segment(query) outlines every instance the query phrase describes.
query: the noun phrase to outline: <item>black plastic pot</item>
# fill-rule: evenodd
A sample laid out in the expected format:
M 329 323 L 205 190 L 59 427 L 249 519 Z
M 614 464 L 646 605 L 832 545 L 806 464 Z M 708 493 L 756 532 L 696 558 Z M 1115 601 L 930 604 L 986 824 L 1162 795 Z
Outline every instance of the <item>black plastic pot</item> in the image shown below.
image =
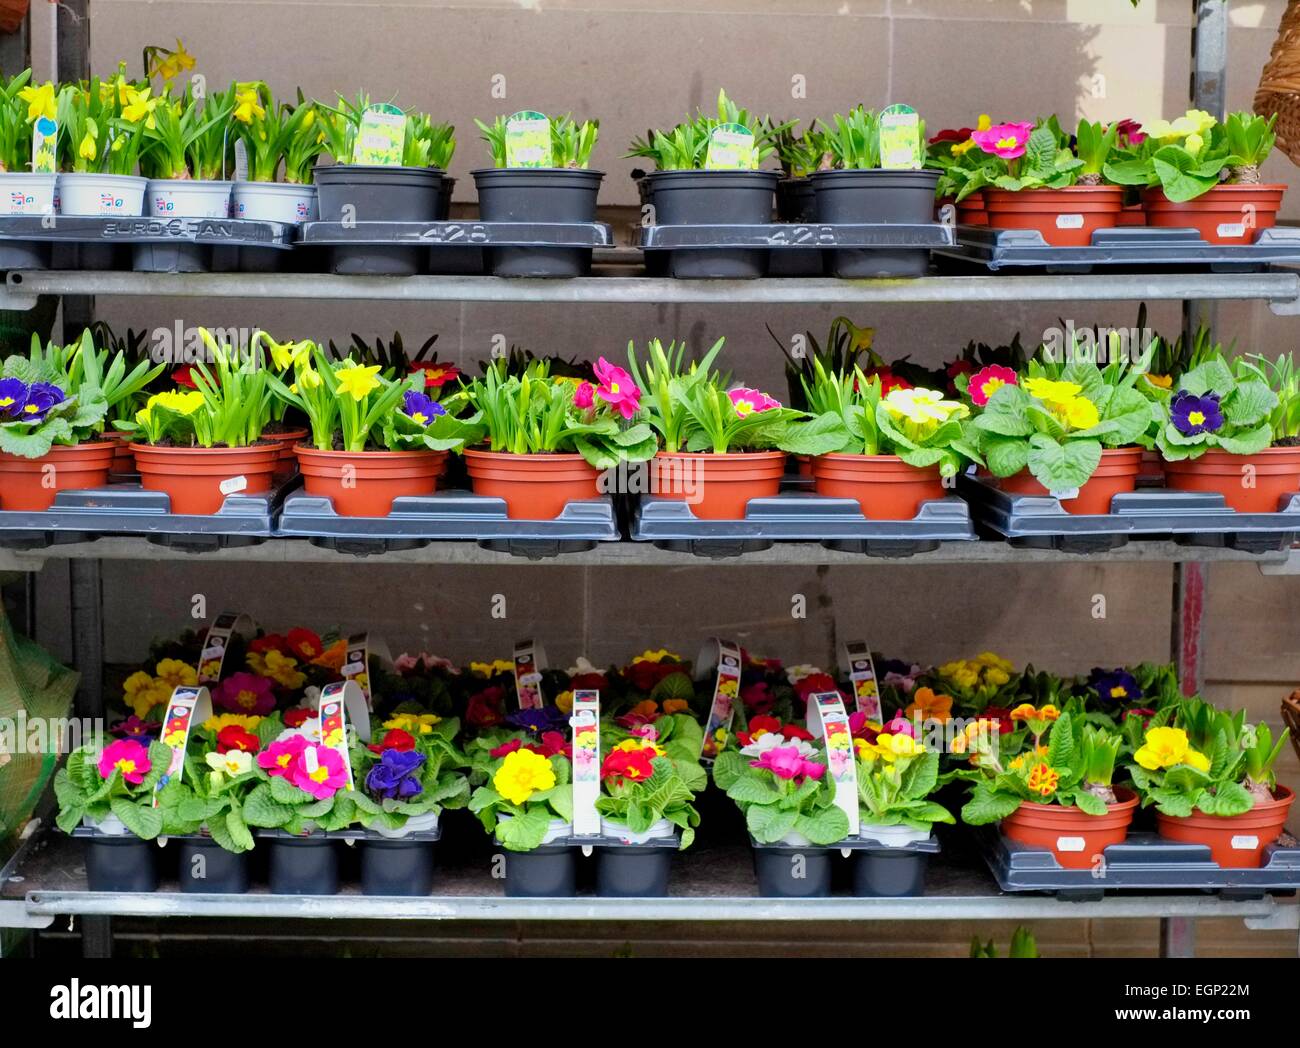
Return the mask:
M 86 863 L 88 887 L 91 891 L 144 893 L 156 891 L 158 886 L 157 859 L 158 846 L 155 842 L 143 840 L 131 835 L 120 836 L 89 834 L 86 838 Z
M 429 248 L 427 261 L 428 271 L 433 274 L 462 274 L 473 275 L 482 274 L 485 270 L 483 250 L 477 247 L 451 247 L 437 246 Z M 453 192 L 457 179 L 443 176 L 435 220 L 444 221 L 449 219 Z
M 57 270 L 112 271 L 131 268 L 131 253 L 129 245 L 67 242 L 56 242 L 51 245 L 52 256 L 51 268 Z
M 815 191 L 809 178 L 783 178 L 777 183 L 776 194 L 777 218 L 784 223 L 806 224 L 816 221 Z M 770 255 L 769 276 L 820 276 L 823 272 L 823 252 L 817 248 L 775 250 Z
M 35 241 L 7 240 L 0 243 L 0 273 L 12 270 L 43 270 L 50 267 L 51 252 L 49 244 Z
M 675 839 L 671 846 L 639 845 L 617 845 L 596 848 L 596 875 L 597 895 L 601 897 L 624 898 L 644 898 L 663 897 L 667 895 L 673 857 L 676 847 Z
M 656 224 L 667 225 L 763 224 L 772 222 L 773 195 L 780 176 L 775 171 L 661 171 L 648 175 Z M 670 272 L 676 278 L 696 279 L 701 278 L 748 279 L 761 277 L 767 272 L 769 251 L 760 249 L 708 248 L 671 251 Z
M 319 220 L 323 222 L 407 221 L 411 222 L 434 221 L 437 212 L 443 173 L 434 169 L 391 166 L 354 165 L 335 165 L 315 168 L 314 179 L 318 189 Z M 333 246 L 330 250 L 330 268 L 333 273 L 379 275 L 413 275 L 419 272 L 424 248 L 358 244 Z
M 505 866 L 505 895 L 514 898 L 547 897 L 572 897 L 576 890 L 576 864 L 575 849 L 567 845 L 543 845 L 528 852 L 503 851 Z
M 212 249 L 209 245 L 193 243 L 137 243 L 132 246 L 132 268 L 134 272 L 155 273 L 199 273 L 210 272 Z
M 815 195 L 817 222 L 833 224 L 917 224 L 933 222 L 935 194 L 939 172 L 932 170 L 896 170 L 870 169 L 819 171 L 810 176 Z M 836 277 L 921 276 L 929 269 L 929 251 L 924 249 L 900 248 L 896 249 L 842 249 L 827 252 L 828 269 Z
M 248 891 L 250 881 L 249 870 L 249 852 L 234 854 L 224 849 L 209 837 L 194 836 L 176 839 L 179 866 L 178 877 L 181 893 L 241 894 Z
M 337 842 L 324 836 L 299 837 L 287 835 L 267 837 L 270 861 L 269 880 L 270 893 L 280 895 L 332 895 L 338 893 L 339 887 Z
M 534 168 L 493 168 L 472 171 L 478 194 L 480 218 L 486 222 L 590 223 L 596 220 L 597 199 L 603 172 L 580 169 Z M 590 273 L 591 249 L 513 247 L 489 249 L 486 253 L 488 267 L 493 275 L 505 277 L 570 278 Z
M 853 873 L 854 895 L 858 897 L 910 897 L 923 895 L 929 857 L 928 853 L 894 849 L 867 850 L 856 850 L 853 855 Z
M 410 840 L 395 838 L 368 837 L 360 843 L 361 861 L 361 887 L 363 896 L 428 896 L 432 891 L 436 861 L 436 840 Z
M 752 846 L 759 896 L 779 898 L 819 898 L 829 896 L 831 891 L 832 853 L 829 849 L 819 846 L 761 845 L 756 843 Z

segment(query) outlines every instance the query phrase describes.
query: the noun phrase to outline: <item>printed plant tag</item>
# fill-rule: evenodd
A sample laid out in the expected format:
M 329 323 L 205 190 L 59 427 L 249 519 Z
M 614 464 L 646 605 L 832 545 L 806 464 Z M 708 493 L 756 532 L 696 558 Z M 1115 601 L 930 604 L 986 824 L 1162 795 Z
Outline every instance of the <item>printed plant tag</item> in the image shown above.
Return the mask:
M 247 476 L 239 475 L 222 481 L 219 485 L 220 492 L 224 495 L 228 495 L 246 490 L 248 486 Z
M 572 749 L 573 833 L 577 836 L 599 835 L 600 821 L 596 806 L 600 790 L 599 692 L 594 689 L 579 689 L 574 692 L 570 721 L 572 732 Z
M 1055 224 L 1058 229 L 1079 229 L 1083 228 L 1084 222 L 1084 215 L 1075 213 L 1067 214 L 1062 213 L 1056 216 Z
M 362 693 L 367 710 L 372 706 L 372 695 L 369 675 L 371 659 L 376 657 L 383 666 L 392 667 L 392 659 L 388 648 L 382 639 L 374 638 L 368 633 L 352 634 L 347 639 L 345 658 L 340 673 L 344 680 L 354 682 Z
M 1219 237 L 1226 238 L 1240 238 L 1245 237 L 1247 226 L 1243 223 L 1222 223 L 1217 226 L 1217 233 Z
M 507 118 L 505 140 L 506 168 L 549 168 L 554 166 L 550 123 L 546 115 L 533 111 L 520 111 Z
M 322 744 L 339 754 L 346 768 L 349 791 L 355 787 L 347 742 L 346 726 L 350 718 L 359 739 L 364 743 L 370 740 L 370 726 L 366 698 L 357 684 L 350 679 L 326 685 L 321 691 L 318 704 L 318 712 Z M 307 750 L 308 754 L 314 754 L 314 750 Z
M 248 181 L 248 158 L 246 142 L 240 138 L 235 141 L 233 149 L 234 158 L 233 181 Z
M 879 120 L 881 168 L 904 170 L 922 168 L 924 159 L 921 153 L 919 116 L 913 107 L 901 104 L 894 104 L 881 111 Z
M 353 160 L 354 164 L 385 166 L 400 166 L 403 158 L 407 117 L 400 108 L 390 103 L 379 103 L 370 106 L 363 112 L 354 147 Z
M 32 156 L 32 173 L 53 173 L 57 170 L 55 153 L 58 130 L 57 120 L 44 116 L 39 116 L 33 125 Z
M 1076 836 L 1063 836 L 1057 838 L 1056 843 L 1057 850 L 1063 852 L 1082 852 L 1086 845 L 1085 838 Z
M 745 126 L 738 123 L 723 123 L 714 128 L 711 134 L 704 167 L 708 170 L 749 170 L 753 168 L 754 146 L 754 136 Z
M 1068 501 L 1078 498 L 1079 494 L 1079 487 L 1048 491 L 1050 495 L 1060 501 Z
M 188 737 L 194 723 L 201 723 L 212 717 L 212 706 L 208 687 L 179 686 L 173 690 L 163 722 L 160 739 L 171 751 L 168 769 L 156 784 L 152 803 L 155 808 L 159 803 L 158 793 L 173 779 L 178 782 L 182 781 Z
M 529 638 L 515 644 L 513 664 L 519 709 L 535 709 L 543 707 L 545 702 L 541 687 L 542 672 L 545 668 L 545 652 L 540 644 L 536 644 Z
M 847 715 L 839 691 L 815 692 L 807 700 L 807 721 L 810 730 L 820 732 L 825 744 L 829 774 L 834 785 L 836 806 L 843 810 L 849 822 L 848 837 L 858 836 L 860 825 L 855 752 Z
M 706 673 L 716 665 L 716 674 L 710 711 L 705 725 L 700 759 L 712 761 L 724 747 L 734 715 L 734 705 L 738 698 L 741 670 L 741 653 L 739 647 L 732 642 L 716 638 L 707 643 L 697 662 L 697 673 Z
M 870 650 L 867 644 L 860 642 L 849 642 L 844 645 L 844 665 L 848 672 L 853 692 L 855 708 L 857 712 L 865 713 L 869 721 L 879 724 L 883 722 L 878 683 Z
M 226 652 L 232 636 L 237 633 L 247 639 L 251 639 L 256 633 L 256 626 L 250 617 L 241 613 L 222 612 L 218 614 L 208 628 L 197 671 L 197 681 L 199 686 L 211 685 L 220 681 Z

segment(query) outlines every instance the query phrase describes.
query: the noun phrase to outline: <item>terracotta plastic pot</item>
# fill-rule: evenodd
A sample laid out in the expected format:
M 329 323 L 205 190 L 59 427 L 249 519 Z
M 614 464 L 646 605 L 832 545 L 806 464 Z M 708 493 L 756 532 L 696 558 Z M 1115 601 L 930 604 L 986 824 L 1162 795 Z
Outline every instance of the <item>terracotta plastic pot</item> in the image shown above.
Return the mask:
M 814 488 L 818 494 L 830 497 L 854 499 L 858 502 L 864 515 L 870 519 L 893 520 L 911 520 L 916 516 L 922 502 L 943 498 L 945 493 L 938 466 L 918 468 L 909 465 L 894 455 L 861 455 L 836 453 L 817 456 L 813 461 Z
M 599 474 L 581 455 L 552 453 L 520 455 L 470 450 L 463 454 L 475 494 L 502 498 L 506 504 L 508 517 L 515 519 L 553 519 L 559 516 L 570 501 L 596 498 L 600 493 L 597 482 Z
M 1263 803 L 1240 815 L 1227 817 L 1207 815 L 1197 812 L 1187 817 L 1175 817 L 1157 813 L 1157 828 L 1160 836 L 1169 840 L 1207 845 L 1210 849 L 1212 860 L 1222 868 L 1259 868 L 1264 847 L 1278 839 L 1284 827 L 1294 800 L 1294 792 L 1287 787 L 1277 786 L 1272 801 Z
M 279 431 L 272 433 L 264 433 L 264 439 L 275 441 L 279 446 L 276 471 L 277 475 L 292 473 L 297 469 L 297 458 L 295 452 L 295 447 L 309 436 L 309 431 L 305 428 Z
M 803 477 L 809 477 L 813 476 L 813 457 L 809 455 L 791 455 L 790 458 L 793 463 L 793 472 L 797 475 Z
M 130 445 L 144 489 L 165 492 L 169 496 L 171 513 L 181 515 L 209 515 L 218 512 L 227 496 L 233 494 L 252 494 L 269 491 L 278 456 L 278 446 L 270 443 L 249 447 L 221 448 L 171 447 L 134 443 Z
M 972 226 L 988 226 L 989 222 L 984 195 L 982 190 L 971 194 L 956 204 L 956 220 L 958 224 Z
M 1160 454 L 1157 450 L 1142 450 L 1139 479 L 1163 484 L 1165 479 L 1164 461 Z
M 1111 512 L 1111 500 L 1117 494 L 1134 491 L 1142 465 L 1142 448 L 1103 449 L 1101 461 L 1091 478 L 1081 487 L 1076 498 L 1062 500 L 1061 505 L 1068 513 L 1084 515 L 1105 514 Z M 1048 495 L 1047 489 L 1031 475 L 1027 469 L 1010 477 L 998 478 L 998 485 L 1004 491 L 1026 495 Z
M 1251 456 L 1239 456 L 1220 451 L 1208 451 L 1199 458 L 1164 462 L 1166 485 L 1176 490 L 1222 493 L 1228 506 L 1239 512 L 1277 512 L 1281 496 L 1300 490 L 1300 447 L 1274 447 Z
M 1074 806 L 1052 805 L 1022 802 L 1021 807 L 1001 822 L 1001 831 L 1008 838 L 1027 845 L 1046 848 L 1051 851 L 1061 866 L 1071 869 L 1092 868 L 1107 846 L 1125 841 L 1139 798 L 1130 790 L 1119 788 L 1115 790 L 1118 802 L 1108 806 L 1106 816 L 1090 816 Z
M 59 490 L 78 490 L 106 486 L 116 447 L 115 441 L 101 440 L 70 446 L 53 446 L 50 452 L 38 459 L 28 459 L 0 451 L 0 510 L 47 511 Z
M 784 451 L 713 453 L 659 452 L 653 461 L 651 472 L 652 490 L 656 496 L 688 501 L 695 517 L 705 519 L 743 519 L 749 499 L 774 496 L 779 493 L 786 457 Z
M 1090 246 L 1093 230 L 1115 227 L 1122 209 L 1124 189 L 1117 186 L 1075 186 L 1062 189 L 1034 189 L 1015 192 L 991 188 L 983 190 L 989 226 L 995 228 L 1038 230 L 1049 245 L 1065 247 Z
M 108 431 L 103 434 L 104 439 L 116 442 L 110 470 L 114 474 L 131 474 L 135 472 L 134 456 L 129 446 L 135 438 L 135 433 Z
M 1146 212 L 1141 202 L 1135 204 L 1126 205 L 1122 208 L 1116 226 L 1147 226 Z
M 363 452 L 325 451 L 301 444 L 294 448 L 305 491 L 312 495 L 330 497 L 336 514 L 353 517 L 381 517 L 391 514 L 394 498 L 402 497 L 434 494 L 438 477 L 445 467 L 447 453 L 443 451 L 367 451 Z
M 1206 242 L 1215 244 L 1238 245 L 1253 243 L 1258 231 L 1274 226 L 1286 187 L 1283 183 L 1255 185 L 1219 185 L 1192 200 L 1180 203 L 1169 201 L 1160 187 L 1145 190 L 1143 200 L 1147 225 L 1155 227 L 1195 228 Z

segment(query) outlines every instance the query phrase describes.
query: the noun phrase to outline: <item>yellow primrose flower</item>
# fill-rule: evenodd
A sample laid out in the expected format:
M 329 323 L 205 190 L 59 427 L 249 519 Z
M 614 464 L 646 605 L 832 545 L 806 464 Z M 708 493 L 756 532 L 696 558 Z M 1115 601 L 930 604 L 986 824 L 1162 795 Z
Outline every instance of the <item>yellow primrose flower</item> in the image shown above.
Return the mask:
M 1014 672 L 1014 664 L 1009 660 L 991 651 L 985 651 L 976 656 L 972 661 L 982 667 L 999 669 L 1009 674 Z
M 879 755 L 887 761 L 891 762 L 900 757 L 913 757 L 921 754 L 925 751 L 912 736 L 900 733 L 896 734 L 882 733 L 875 739 L 875 745 Z
M 180 660 L 174 659 L 163 659 L 156 665 L 156 674 L 159 679 L 173 688 L 181 686 L 193 686 L 197 684 L 197 671 L 190 665 Z
M 999 667 L 993 667 L 985 670 L 983 675 L 985 683 L 995 687 L 999 687 L 1005 684 L 1011 679 L 1010 674 Z
M 252 754 L 238 749 L 233 749 L 223 753 L 208 753 L 205 757 L 205 761 L 214 771 L 223 772 L 233 778 L 250 770 L 252 766 Z
M 534 793 L 549 789 L 556 784 L 556 775 L 549 759 L 526 749 L 520 749 L 507 754 L 493 777 L 493 786 L 497 793 L 514 805 L 523 805 Z
M 666 648 L 662 648 L 655 651 L 647 650 L 640 655 L 633 658 L 633 664 L 648 662 L 653 663 L 660 663 L 666 660 L 670 660 L 678 662 L 682 661 L 680 656 L 670 652 Z
M 1085 430 L 1097 425 L 1099 421 L 1099 413 L 1094 403 L 1085 397 L 1079 396 L 1061 406 L 1063 416 L 1070 426 L 1078 430 Z
M 383 723 L 384 728 L 404 730 L 411 734 L 423 735 L 432 733 L 434 726 L 441 722 L 442 718 L 433 714 L 419 714 L 399 713 Z
M 157 706 L 166 704 L 170 699 L 172 689 L 146 672 L 139 671 L 130 675 L 124 683 L 124 702 L 139 718 L 144 719 L 150 710 Z
M 865 739 L 857 738 L 854 742 L 857 758 L 869 763 L 875 762 L 879 758 L 880 754 L 876 747 Z
M 301 688 L 306 681 L 306 676 L 296 669 L 298 663 L 296 659 L 284 655 L 275 649 L 271 649 L 264 654 L 263 661 L 263 675 L 269 677 L 285 688 L 294 689 Z
M 500 673 L 513 673 L 514 667 L 513 661 L 497 659 L 490 663 L 471 661 L 470 666 L 470 671 L 481 676 L 490 677 Z
M 209 718 L 201 724 L 203 729 L 216 733 L 227 727 L 234 726 L 239 727 L 252 733 L 263 718 L 259 716 L 228 713 L 223 713 Z
M 951 153 L 956 156 L 963 156 L 975 147 L 976 143 L 972 137 L 962 142 L 956 144 L 951 147 Z
M 266 116 L 266 110 L 260 103 L 258 91 L 254 87 L 236 91 L 236 104 L 233 114 L 234 118 L 243 123 L 248 124 L 252 122 L 254 118 L 260 119 Z
M 1023 384 L 1026 391 L 1043 402 L 1054 405 L 1060 405 L 1067 404 L 1082 393 L 1082 387 L 1072 382 L 1051 380 L 1043 377 L 1033 377 L 1025 380 Z
M 909 389 L 895 388 L 884 398 L 883 403 L 887 413 L 897 418 L 903 418 L 914 423 L 942 423 L 953 417 L 960 418 L 968 413 L 968 408 L 956 401 L 945 400 L 942 393 L 933 390 L 913 388 Z
M 568 714 L 572 712 L 573 702 L 573 692 L 571 689 L 561 692 L 556 699 L 556 706 L 563 713 Z
M 1143 377 L 1152 385 L 1165 389 L 1172 388 L 1173 380 L 1171 375 L 1162 375 L 1147 373 Z
M 54 86 L 50 81 L 39 85 L 29 85 L 19 91 L 19 98 L 28 105 L 27 116 L 27 121 L 32 122 L 41 117 L 52 119 L 56 118 L 57 110 L 56 96 Z
M 1188 135 L 1184 142 L 1184 148 L 1194 156 L 1200 153 L 1204 145 L 1204 138 L 1198 133 L 1193 133 Z
M 335 374 L 338 382 L 338 395 L 351 395 L 354 401 L 359 402 L 380 386 L 381 382 L 376 376 L 381 369 L 380 365 L 366 366 L 353 364 L 339 369 Z
M 1191 766 L 1202 772 L 1209 773 L 1211 766 L 1211 761 L 1207 756 L 1199 752 L 1189 748 L 1183 758 L 1183 763 Z
M 1189 741 L 1187 735 L 1182 729 L 1167 727 L 1157 727 L 1146 731 L 1144 745 L 1137 750 L 1134 756 L 1140 766 L 1151 771 L 1172 767 L 1183 762 L 1189 750 Z

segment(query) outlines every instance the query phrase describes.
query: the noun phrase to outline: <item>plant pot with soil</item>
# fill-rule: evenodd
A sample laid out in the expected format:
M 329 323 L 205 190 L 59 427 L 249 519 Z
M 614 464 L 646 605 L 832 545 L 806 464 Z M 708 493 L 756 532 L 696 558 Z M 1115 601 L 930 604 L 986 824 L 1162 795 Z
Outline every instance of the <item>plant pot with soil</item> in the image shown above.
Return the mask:
M 1118 355 L 1103 367 L 1072 351 L 1065 355 L 1069 363 L 1033 361 L 1023 376 L 999 365 L 990 365 L 973 374 L 959 376 L 956 384 L 977 411 L 970 424 L 976 449 L 1003 490 L 1024 495 L 1052 495 L 1069 514 L 1109 514 L 1114 495 L 1135 490 L 1144 448 L 1153 444 L 1152 432 L 1161 410 L 1150 389 L 1136 387 L 1145 370 L 1144 360 L 1131 363 Z
M 635 421 L 642 392 L 629 373 L 601 358 L 593 369 L 594 382 L 552 377 L 547 361 L 531 361 L 522 375 L 508 374 L 505 361 L 492 363 L 484 376 L 464 386 L 464 397 L 473 411 L 478 438 L 466 440 L 465 459 L 474 493 L 504 499 L 508 517 L 541 520 L 557 518 L 569 502 L 601 496 L 601 471 L 615 470 L 623 464 L 647 461 L 655 452 L 655 440 L 650 426 Z
M 776 213 L 779 222 L 806 225 L 817 221 L 815 193 L 811 177 L 821 166 L 824 154 L 822 138 L 814 129 L 797 136 L 791 128 L 786 128 L 775 136 L 775 145 L 782 169 L 782 176 L 776 187 Z M 769 276 L 821 276 L 823 271 L 822 251 L 816 248 L 776 250 L 770 254 Z
M 385 377 L 380 365 L 363 365 L 351 356 L 335 361 L 315 342 L 272 344 L 272 360 L 284 365 L 284 377 L 270 376 L 270 387 L 279 398 L 302 413 L 309 422 L 310 440 L 294 448 L 306 493 L 330 498 L 335 513 L 344 516 L 383 517 L 391 512 L 395 498 L 432 494 L 445 467 L 447 450 L 459 448 L 464 440 L 475 435 L 471 420 L 463 422 L 426 392 L 423 373 L 408 374 L 399 380 Z
M 148 361 L 141 361 L 128 371 L 124 354 L 97 348 L 89 328 L 78 341 L 67 346 L 43 345 L 34 336 L 30 355 L 8 357 L 0 371 L 0 510 L 47 511 L 60 491 L 104 487 L 119 443 L 103 437 L 104 419 L 110 410 L 129 400 L 162 371 L 162 364 L 151 368 Z
M 1141 188 L 1146 226 L 1195 229 L 1208 244 L 1250 245 L 1261 230 L 1274 226 L 1287 185 L 1262 183 L 1259 169 L 1274 148 L 1276 115 L 1266 117 L 1247 112 L 1230 113 L 1222 124 L 1205 111 L 1192 110 L 1173 121 L 1157 121 L 1144 128 L 1147 137 L 1123 150 L 1105 168 L 1110 181 Z
M 805 417 L 763 392 L 743 386 L 724 388 L 722 375 L 712 366 L 726 340 L 720 338 L 699 362 L 686 363 L 686 343 L 663 346 L 659 339 L 652 339 L 640 364 L 634 346 L 629 343 L 629 360 L 635 383 L 646 390 L 645 408 L 646 420 L 661 445 L 650 466 L 648 491 L 657 497 L 688 501 L 694 516 L 704 519 L 742 519 L 751 498 L 775 496 L 779 491 L 787 456 L 778 443 L 793 420 Z
M 473 170 L 479 203 L 479 216 L 484 222 L 555 223 L 593 223 L 596 219 L 597 196 L 604 172 L 589 169 L 590 155 L 597 141 L 599 121 L 588 121 L 578 126 L 569 116 L 548 119 L 538 114 L 516 114 L 510 118 L 500 117 L 490 126 L 475 120 L 491 150 L 494 168 Z M 507 277 L 565 278 L 590 273 L 591 249 L 512 247 L 486 250 L 487 263 L 493 275 Z
M 763 225 L 772 222 L 773 196 L 781 174 L 757 169 L 775 150 L 776 137 L 792 125 L 775 126 L 739 107 L 720 91 L 716 118 L 698 111 L 693 119 L 667 131 L 650 131 L 645 141 L 634 141 L 627 156 L 653 158 L 657 169 L 647 176 L 656 225 Z M 671 275 L 680 278 L 756 278 L 767 274 L 769 251 L 745 248 L 677 249 L 669 253 Z
M 57 96 L 53 83 L 33 85 L 31 69 L 27 69 L 16 75 L 0 81 L 0 216 L 43 216 L 57 214 L 58 186 L 57 163 L 53 136 L 56 132 Z M 8 239 L 0 243 L 0 270 L 25 268 L 42 269 L 49 265 L 51 252 L 49 243 Z M 38 135 L 37 124 L 40 128 L 41 145 L 38 152 L 34 140 Z
M 997 721 L 981 719 L 972 723 L 953 741 L 952 752 L 969 754 L 976 766 L 956 774 L 971 783 L 970 798 L 960 812 L 965 823 L 976 826 L 999 822 L 1002 834 L 1013 841 L 1049 850 L 1061 866 L 1070 869 L 1093 869 L 1108 846 L 1125 841 L 1138 799 L 1132 791 L 1112 786 L 1116 760 L 1123 742 L 1122 736 L 1058 709 L 1055 705 L 1023 703 L 1011 711 L 1011 719 L 1027 729 L 1009 749 L 1001 744 Z
M 908 520 L 915 518 L 924 502 L 945 497 L 945 479 L 956 477 L 970 461 L 982 461 L 967 430 L 969 409 L 958 401 L 945 399 L 939 391 L 913 388 L 895 388 L 883 396 L 880 376 L 868 376 L 858 367 L 851 372 L 829 373 L 814 359 L 812 380 L 804 383 L 811 420 L 791 427 L 780 445 L 792 453 L 812 456 L 813 486 L 819 495 L 857 500 L 863 515 L 871 519 Z
M 1300 491 L 1300 381 L 1289 354 L 1272 361 L 1257 355 L 1228 360 L 1217 351 L 1175 382 L 1177 389 L 1165 390 L 1165 422 L 1158 435 L 1167 486 L 1175 490 L 1213 492 L 1222 495 L 1227 505 L 1238 512 L 1272 513 L 1280 510 L 1288 496 Z
M 147 892 L 157 890 L 156 847 L 153 843 L 163 829 L 162 811 L 152 805 L 156 785 L 168 769 L 172 751 L 160 743 L 98 736 L 72 752 L 54 777 L 54 788 L 59 807 L 56 823 L 64 832 L 84 836 L 87 842 L 87 873 L 90 891 Z
M 1168 840 L 1206 845 L 1213 862 L 1223 868 L 1259 868 L 1265 848 L 1281 836 L 1294 800 L 1294 792 L 1277 783 L 1274 766 L 1286 744 L 1288 728 L 1275 739 L 1267 723 L 1248 724 L 1243 710 L 1234 715 L 1193 697 L 1162 709 L 1144 730 L 1134 730 L 1134 762 L 1128 769 L 1144 806 L 1156 806 L 1158 834 Z

